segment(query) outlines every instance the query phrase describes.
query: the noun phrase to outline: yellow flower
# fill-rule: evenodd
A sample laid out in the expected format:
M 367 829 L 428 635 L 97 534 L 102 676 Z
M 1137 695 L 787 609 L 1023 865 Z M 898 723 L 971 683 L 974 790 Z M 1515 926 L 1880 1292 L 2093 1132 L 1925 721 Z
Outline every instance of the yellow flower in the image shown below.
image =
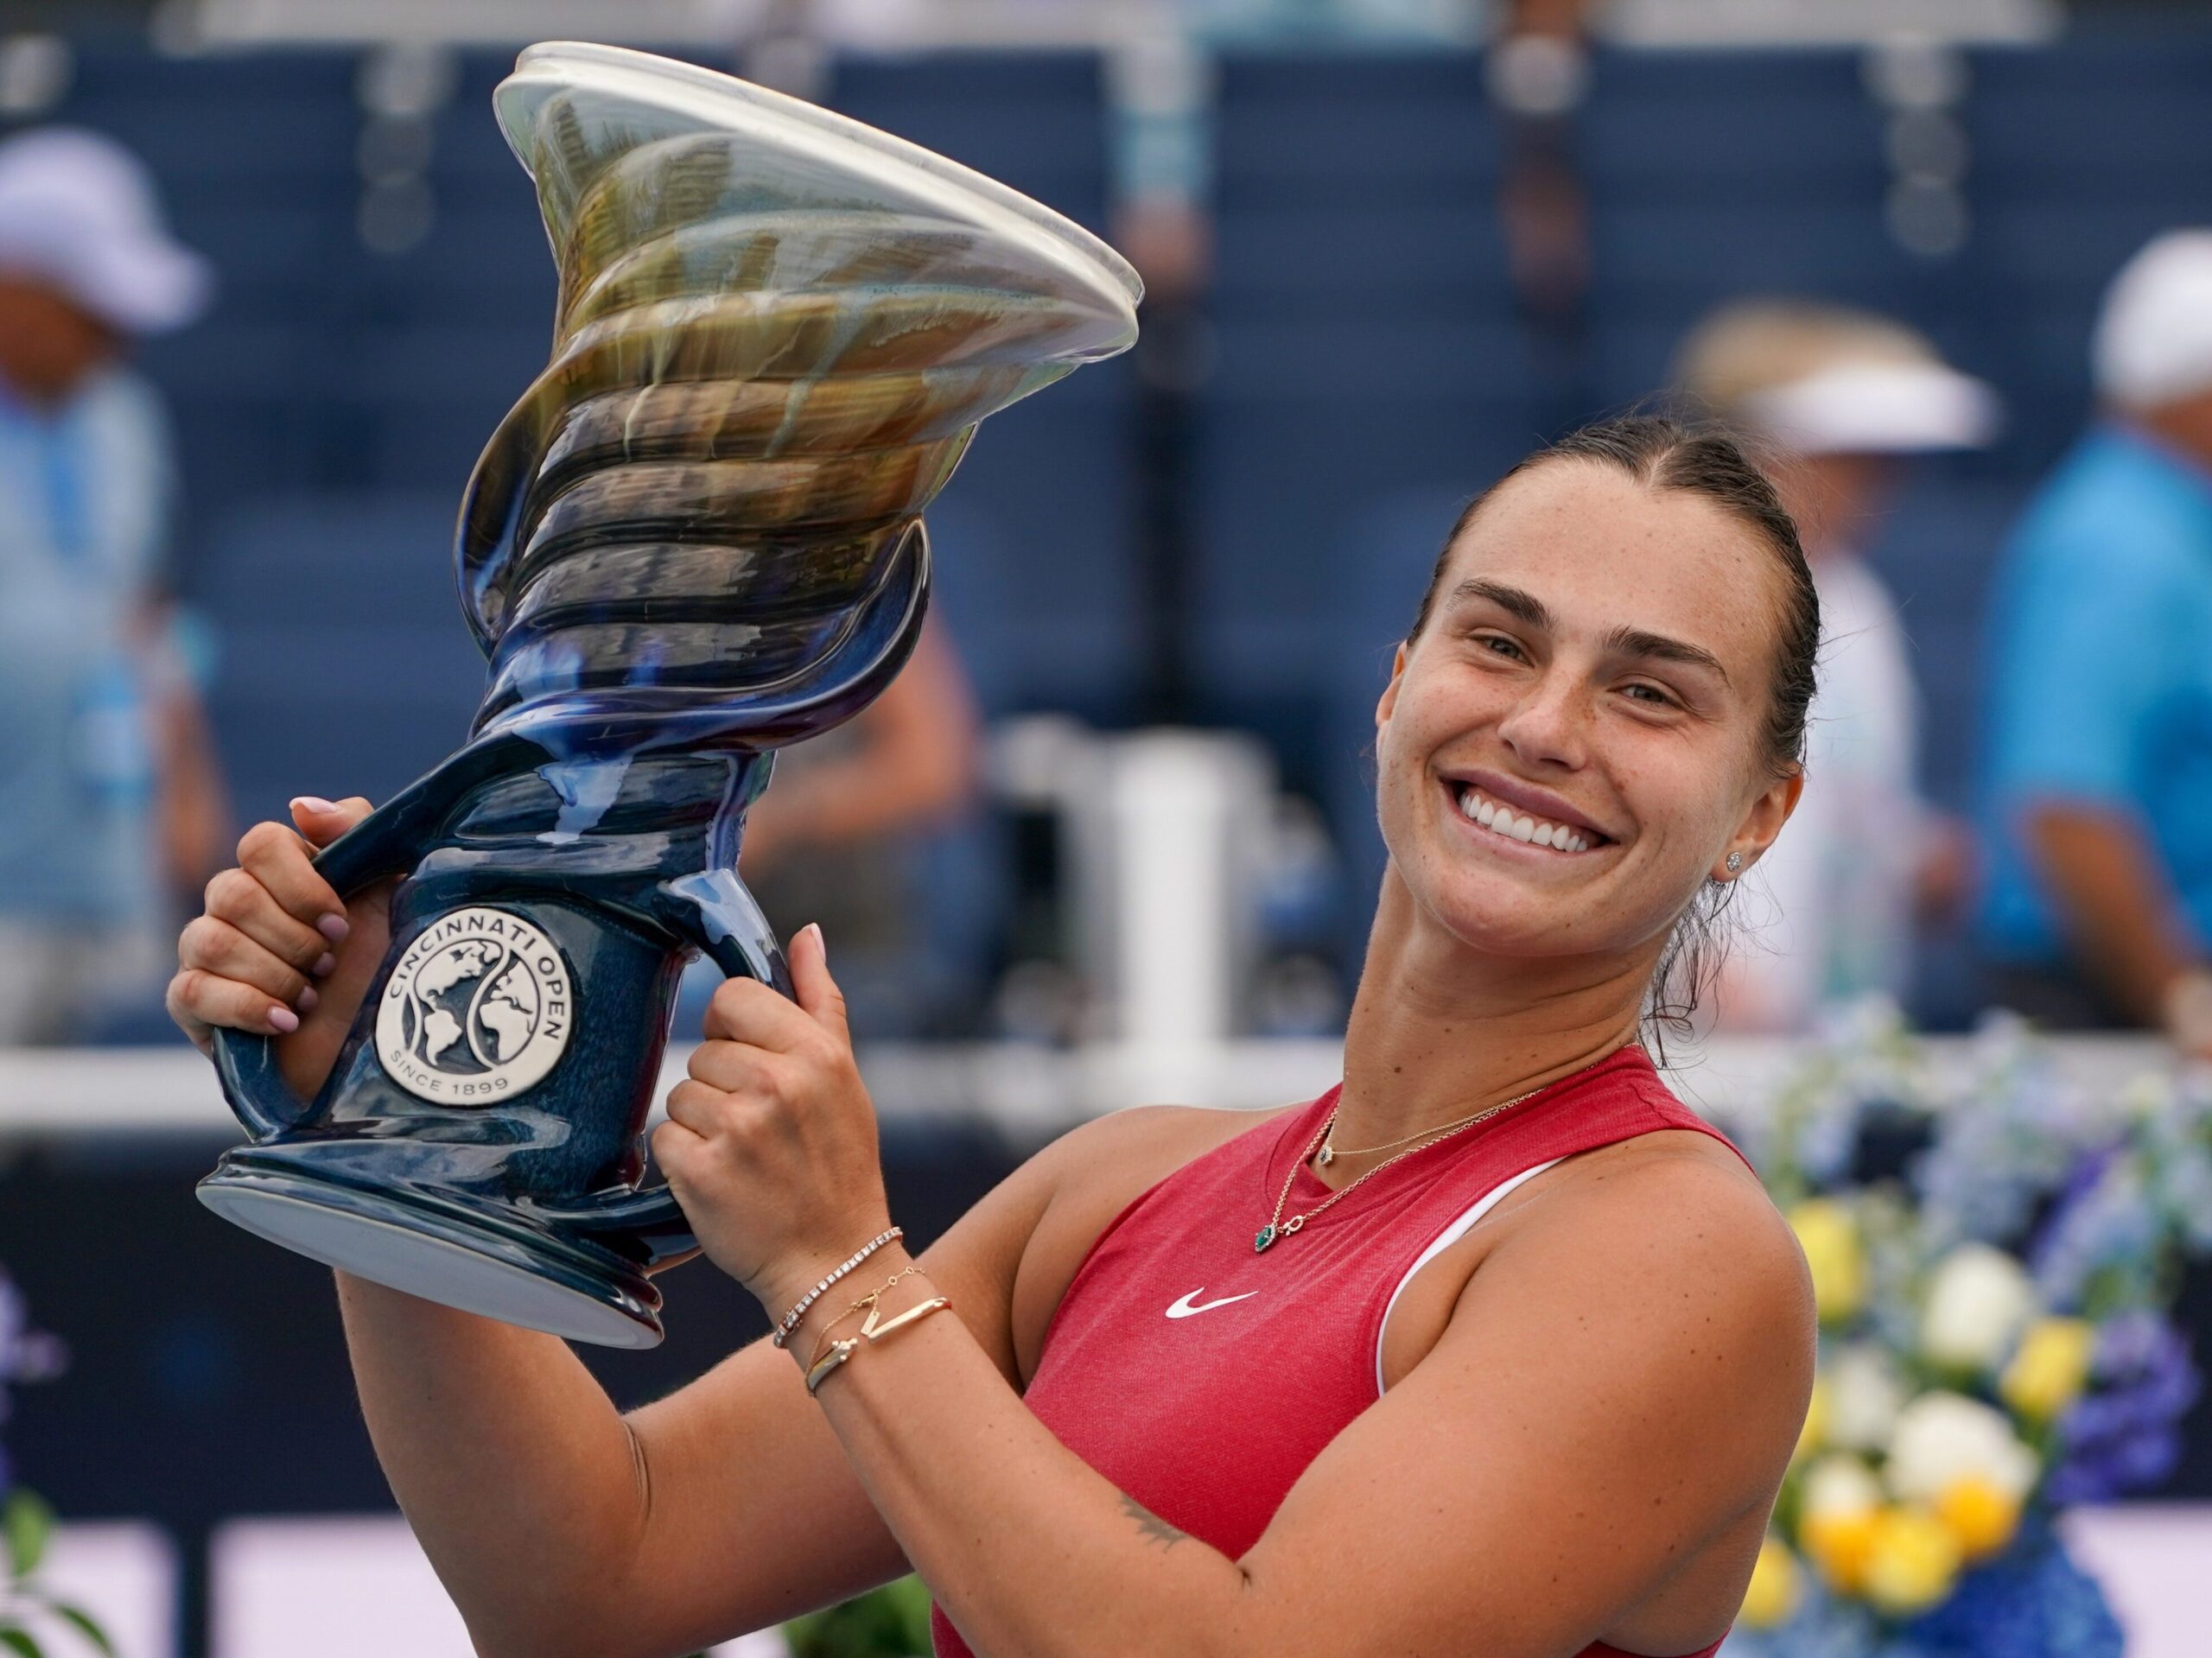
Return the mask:
M 1829 1588 L 1838 1593 L 1856 1594 L 1864 1586 L 1866 1568 L 1872 1549 L 1878 1510 L 1867 1509 L 1806 1515 L 1799 1525 L 1799 1542 Z
M 1833 1452 L 1812 1464 L 1803 1475 L 1797 1540 L 1826 1583 L 1838 1592 L 1856 1593 L 1863 1585 L 1865 1571 L 1883 1500 L 1881 1488 L 1865 1463 L 1855 1456 Z
M 1804 1458 L 1825 1442 L 1831 1413 L 1831 1389 L 1825 1376 L 1816 1375 L 1808 1400 L 1806 1417 L 1790 1460 L 1793 1464 Z
M 2041 1422 L 2053 1420 L 2080 1394 L 2088 1380 L 2094 1339 L 2094 1327 L 2079 1318 L 2043 1318 L 2030 1324 L 1999 1381 L 1999 1393 L 2008 1405 L 2025 1416 Z
M 2001 1551 L 2015 1534 L 2021 1509 L 2020 1500 L 1986 1478 L 1968 1474 L 1950 1482 L 1936 1496 L 1934 1506 L 1936 1516 L 1951 1533 L 1966 1560 L 1981 1560 Z
M 1813 1199 L 1800 1203 L 1789 1211 L 1789 1220 L 1808 1262 L 1821 1322 L 1832 1324 L 1847 1319 L 1858 1312 L 1865 1297 L 1865 1261 L 1856 1222 L 1847 1206 L 1829 1199 Z
M 1796 1608 L 1802 1591 L 1802 1570 L 1790 1549 L 1770 1534 L 1763 1541 L 1739 1614 L 1740 1621 L 1752 1629 L 1772 1629 L 1786 1622 Z
M 1949 1593 L 1963 1560 L 1960 1547 L 1950 1529 L 1929 1512 L 1916 1506 L 1902 1505 L 1882 1509 L 1875 1517 L 1866 1557 L 1863 1581 L 1866 1596 L 1879 1608 L 1893 1615 L 1909 1615 L 1936 1604 Z

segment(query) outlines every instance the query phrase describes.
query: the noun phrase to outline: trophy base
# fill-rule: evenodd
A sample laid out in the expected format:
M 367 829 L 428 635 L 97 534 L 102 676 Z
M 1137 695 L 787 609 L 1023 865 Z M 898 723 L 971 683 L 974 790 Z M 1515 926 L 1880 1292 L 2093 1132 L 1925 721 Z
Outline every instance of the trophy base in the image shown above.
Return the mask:
M 563 1237 L 523 1214 L 402 1189 L 364 1189 L 246 1149 L 229 1153 L 197 1188 L 199 1201 L 222 1218 L 291 1250 L 366 1280 L 452 1307 L 572 1340 L 633 1350 L 658 1346 L 664 1338 L 658 1293 L 641 1272 L 601 1248 Z

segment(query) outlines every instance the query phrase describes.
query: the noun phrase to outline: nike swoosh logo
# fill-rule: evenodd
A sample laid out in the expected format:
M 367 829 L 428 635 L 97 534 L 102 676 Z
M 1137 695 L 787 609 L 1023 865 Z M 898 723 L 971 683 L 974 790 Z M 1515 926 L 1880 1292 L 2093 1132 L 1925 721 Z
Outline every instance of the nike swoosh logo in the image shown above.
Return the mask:
M 1197 1290 L 1187 1293 L 1166 1309 L 1166 1316 L 1171 1319 L 1183 1318 L 1247 1299 L 1258 1293 L 1249 1292 L 1204 1303 L 1195 1303 L 1195 1297 L 1203 1293 L 1203 1286 Z

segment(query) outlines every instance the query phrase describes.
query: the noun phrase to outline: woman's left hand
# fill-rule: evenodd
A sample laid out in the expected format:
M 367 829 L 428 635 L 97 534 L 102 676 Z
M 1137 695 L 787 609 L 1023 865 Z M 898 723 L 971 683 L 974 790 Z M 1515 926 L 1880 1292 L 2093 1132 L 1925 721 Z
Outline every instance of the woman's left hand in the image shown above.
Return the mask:
M 844 999 L 829 974 L 821 931 L 811 924 L 795 937 L 788 951 L 795 1001 L 752 980 L 734 979 L 717 988 L 704 1018 L 705 1039 L 690 1057 L 688 1077 L 671 1090 L 667 1122 L 654 1132 L 652 1148 L 706 1255 L 758 1296 L 772 1318 L 888 1223 L 874 1108 L 858 1073 L 847 1028 Z

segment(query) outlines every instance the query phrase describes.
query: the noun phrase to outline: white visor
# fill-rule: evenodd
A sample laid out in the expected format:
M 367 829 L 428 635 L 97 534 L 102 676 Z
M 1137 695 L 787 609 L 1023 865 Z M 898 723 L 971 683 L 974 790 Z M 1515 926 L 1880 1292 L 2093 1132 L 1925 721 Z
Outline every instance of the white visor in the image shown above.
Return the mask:
M 1985 447 L 1994 437 L 1999 415 L 1997 397 L 1986 384 L 1937 363 L 1891 361 L 1841 364 L 1745 398 L 1743 411 L 1778 442 L 1802 454 L 1920 454 Z

